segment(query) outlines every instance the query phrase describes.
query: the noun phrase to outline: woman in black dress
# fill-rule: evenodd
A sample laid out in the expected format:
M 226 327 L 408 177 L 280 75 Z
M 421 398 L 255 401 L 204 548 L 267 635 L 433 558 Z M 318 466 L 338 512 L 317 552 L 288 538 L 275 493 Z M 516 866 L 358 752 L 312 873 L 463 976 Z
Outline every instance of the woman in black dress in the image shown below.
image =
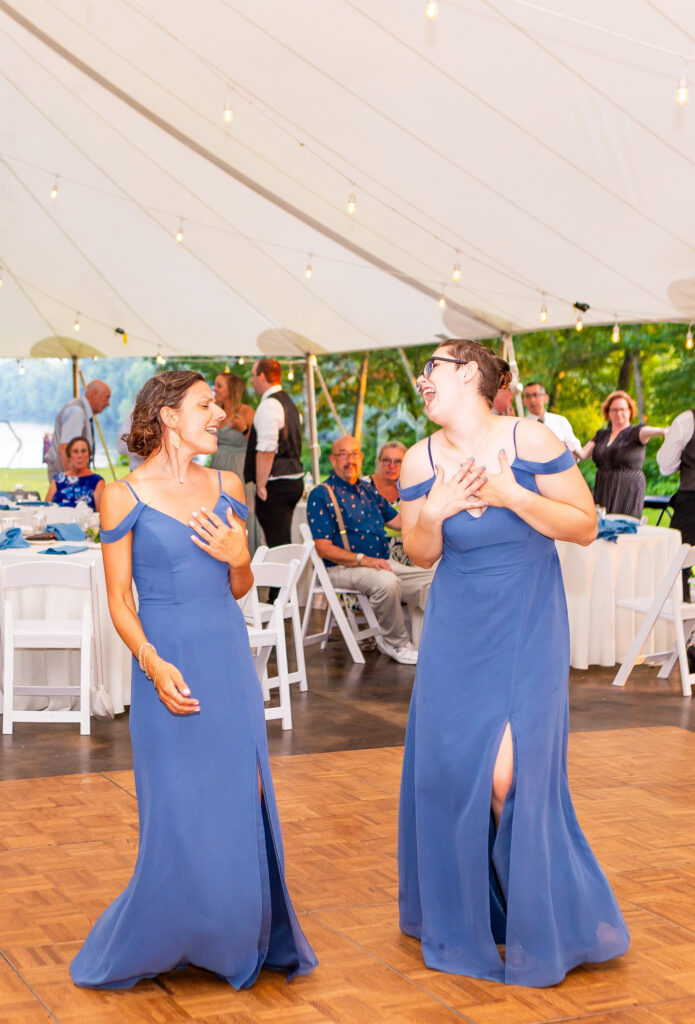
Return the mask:
M 666 437 L 669 428 L 661 428 L 631 425 L 630 421 L 636 415 L 637 407 L 632 397 L 622 390 L 611 392 L 601 405 L 601 411 L 608 424 L 606 428 L 599 430 L 580 452 L 580 459 L 592 457 L 597 467 L 594 489 L 595 504 L 604 508 L 607 513 L 621 514 L 641 518 L 646 489 L 646 481 L 642 468 L 645 456 L 645 446 L 652 437 Z

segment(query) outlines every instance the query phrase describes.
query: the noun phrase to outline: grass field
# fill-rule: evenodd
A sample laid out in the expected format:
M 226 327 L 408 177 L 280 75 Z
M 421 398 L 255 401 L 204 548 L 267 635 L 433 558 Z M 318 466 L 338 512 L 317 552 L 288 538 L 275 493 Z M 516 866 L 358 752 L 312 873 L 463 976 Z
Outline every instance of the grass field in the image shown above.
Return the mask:
M 25 490 L 37 490 L 43 499 L 48 489 L 48 479 L 45 467 L 30 469 L 8 469 L 0 468 L 0 491 L 7 491 L 12 492 L 17 484 L 21 484 Z M 107 482 L 111 479 L 110 470 L 106 467 L 97 469 Z M 119 479 L 128 472 L 128 466 L 116 466 L 116 471 Z

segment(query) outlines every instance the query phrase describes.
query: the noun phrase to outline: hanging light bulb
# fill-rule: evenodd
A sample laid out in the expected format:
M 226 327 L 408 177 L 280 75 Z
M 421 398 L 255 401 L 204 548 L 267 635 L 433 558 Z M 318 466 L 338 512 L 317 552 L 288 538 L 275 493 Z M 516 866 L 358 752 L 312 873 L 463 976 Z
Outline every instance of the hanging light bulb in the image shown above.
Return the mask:
M 19 375 L 24 375 L 26 371 L 25 372 L 25 367 L 23 363 L 19 362 L 18 371 Z
M 687 63 L 684 59 L 683 70 L 679 80 L 676 92 L 676 102 L 678 106 L 683 106 L 687 105 L 689 98 L 689 93 L 687 77 Z
M 166 358 L 159 352 L 155 358 L 155 361 L 157 365 L 162 366 L 166 364 Z
M 442 290 L 438 302 L 439 308 L 443 310 L 446 308 L 446 299 L 444 290 L 444 286 L 442 284 Z
M 313 273 L 312 262 L 312 257 L 310 253 L 308 260 L 304 273 L 304 275 L 307 280 L 311 279 Z
M 240 356 L 237 361 L 238 365 L 244 365 L 245 363 L 245 357 L 241 356 Z
M 611 338 L 612 343 L 617 344 L 620 340 L 621 335 L 619 323 L 618 325 L 617 319 L 612 329 Z
M 545 299 L 545 294 L 546 293 L 542 292 L 542 304 L 540 308 L 539 317 L 540 322 L 543 323 L 547 322 L 548 318 L 548 308 Z
M 452 269 L 452 279 L 455 283 L 461 280 L 461 268 L 459 260 L 459 254 L 457 249 L 455 256 L 455 260 Z
M 351 216 L 355 214 L 357 206 L 356 197 L 353 191 L 349 196 L 346 209 L 348 214 Z
M 438 3 L 433 0 L 428 0 L 425 5 L 425 14 L 427 18 L 431 20 L 435 20 L 438 16 Z
M 175 236 L 177 243 L 181 244 L 184 239 L 184 235 L 183 220 L 181 220 L 180 224 Z
M 575 324 L 575 330 L 580 333 L 583 330 L 584 326 L 582 311 L 578 310 L 576 319 Z
M 231 124 L 234 119 L 234 114 L 233 109 L 228 98 L 224 105 L 222 117 L 225 124 Z
M 80 326 L 79 315 L 79 311 L 76 315 L 75 322 L 74 320 L 73 328 L 76 333 L 79 333 L 81 325 Z
M 53 185 L 50 192 L 50 196 L 51 200 L 56 200 L 58 196 L 58 177 L 56 174 Z
M 290 381 L 294 381 L 294 372 L 292 363 L 290 362 L 288 371 L 287 375 L 287 379 Z
M 692 326 L 693 328 L 693 322 L 691 322 L 687 331 L 685 345 L 686 349 L 691 350 L 693 349 L 694 344 Z

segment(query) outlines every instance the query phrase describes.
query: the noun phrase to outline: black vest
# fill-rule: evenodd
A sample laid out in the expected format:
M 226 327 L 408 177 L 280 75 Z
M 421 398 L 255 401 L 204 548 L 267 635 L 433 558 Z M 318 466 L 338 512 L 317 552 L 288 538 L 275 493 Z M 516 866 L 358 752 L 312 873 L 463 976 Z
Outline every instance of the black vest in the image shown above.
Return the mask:
M 282 391 L 271 394 L 268 400 L 273 399 L 279 401 L 283 408 L 285 416 L 285 424 L 278 436 L 278 445 L 269 476 L 289 476 L 302 473 L 301 453 L 302 441 L 301 428 L 298 411 L 292 399 Z M 248 438 L 244 468 L 244 478 L 247 483 L 256 482 L 256 455 L 257 435 L 256 428 L 252 425 Z
M 680 464 L 680 483 L 679 490 L 684 491 L 695 491 L 695 432 L 689 441 L 682 450 Z M 695 417 L 695 410 L 691 410 L 694 417 Z

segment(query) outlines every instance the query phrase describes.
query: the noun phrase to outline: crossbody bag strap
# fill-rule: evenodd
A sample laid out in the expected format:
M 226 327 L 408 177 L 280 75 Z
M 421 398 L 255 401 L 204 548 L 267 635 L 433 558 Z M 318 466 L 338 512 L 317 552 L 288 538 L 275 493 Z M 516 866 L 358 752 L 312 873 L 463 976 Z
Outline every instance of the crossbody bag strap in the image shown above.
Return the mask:
M 334 508 L 338 525 L 340 535 L 343 546 L 347 551 L 351 551 L 350 545 L 347 537 L 347 533 L 341 511 L 334 492 L 332 488 L 329 484 L 324 482 L 323 486 L 325 487 L 329 495 Z

